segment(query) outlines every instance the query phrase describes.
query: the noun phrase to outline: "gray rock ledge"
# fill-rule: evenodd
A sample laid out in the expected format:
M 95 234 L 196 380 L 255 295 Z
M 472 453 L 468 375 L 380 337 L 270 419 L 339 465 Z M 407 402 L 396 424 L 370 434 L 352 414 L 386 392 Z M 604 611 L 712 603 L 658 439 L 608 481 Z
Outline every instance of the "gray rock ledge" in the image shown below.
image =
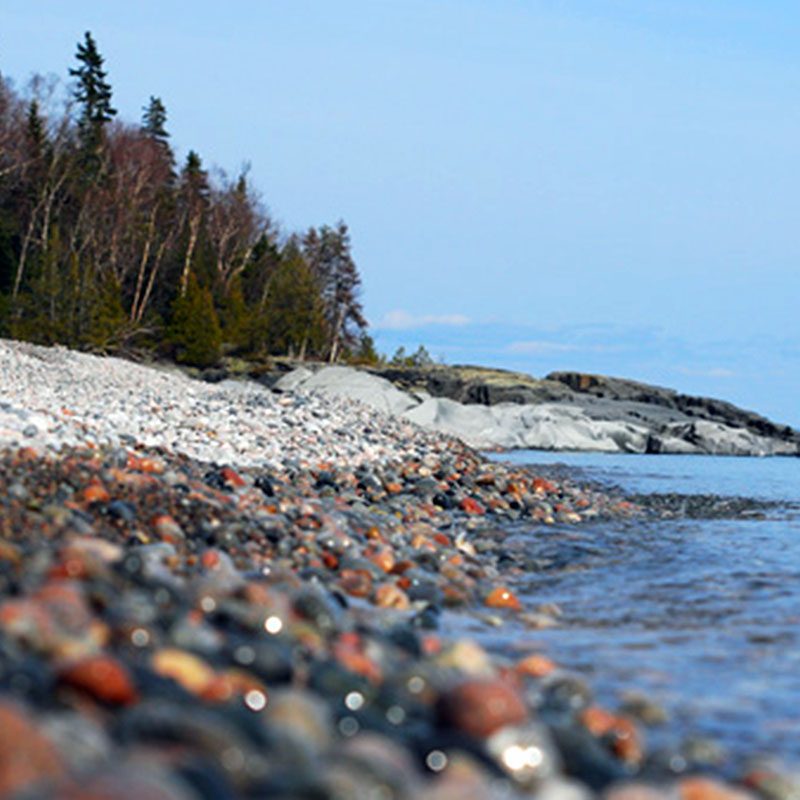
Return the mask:
M 537 449 L 563 451 L 702 454 L 751 456 L 800 455 L 800 433 L 723 401 L 686 395 L 667 389 L 622 379 L 578 373 L 554 373 L 541 380 L 519 373 L 473 367 L 390 368 L 366 371 L 345 367 L 299 368 L 279 379 L 274 387 L 284 391 L 305 391 L 357 400 L 392 416 L 404 418 L 425 428 L 457 436 L 478 449 Z

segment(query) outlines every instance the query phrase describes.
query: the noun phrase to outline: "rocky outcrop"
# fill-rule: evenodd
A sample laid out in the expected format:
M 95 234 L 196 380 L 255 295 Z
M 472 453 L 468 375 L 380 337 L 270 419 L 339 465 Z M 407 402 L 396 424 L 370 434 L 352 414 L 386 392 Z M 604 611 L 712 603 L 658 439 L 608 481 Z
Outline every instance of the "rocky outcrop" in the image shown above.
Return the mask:
M 755 413 L 741 409 L 730 403 L 716 399 L 687 395 L 669 389 L 618 378 L 571 372 L 553 372 L 545 380 L 561 383 L 579 395 L 617 402 L 632 402 L 646 407 L 653 406 L 673 411 L 688 419 L 684 439 L 698 434 L 692 423 L 695 419 L 719 423 L 729 427 L 740 428 L 758 436 L 800 445 L 800 433 L 785 425 L 779 425 Z
M 370 370 L 374 374 L 384 377 L 402 389 L 413 392 L 423 391 L 435 397 L 443 397 L 463 404 L 496 405 L 503 403 L 532 404 L 569 401 L 576 393 L 562 382 L 548 379 L 537 379 L 523 373 L 473 366 L 450 366 L 434 365 L 429 367 L 400 367 L 388 366 Z
M 436 367 L 424 368 L 389 368 L 368 372 L 342 367 L 326 367 L 315 370 L 299 369 L 280 378 L 274 386 L 279 390 L 303 390 L 355 399 L 394 416 L 400 416 L 423 427 L 452 434 L 478 449 L 533 449 L 616 452 L 742 455 L 799 455 L 800 434 L 789 427 L 777 425 L 762 417 L 719 400 L 682 395 L 674 391 L 620 379 L 574 373 L 553 373 L 542 381 L 520 373 L 471 367 Z

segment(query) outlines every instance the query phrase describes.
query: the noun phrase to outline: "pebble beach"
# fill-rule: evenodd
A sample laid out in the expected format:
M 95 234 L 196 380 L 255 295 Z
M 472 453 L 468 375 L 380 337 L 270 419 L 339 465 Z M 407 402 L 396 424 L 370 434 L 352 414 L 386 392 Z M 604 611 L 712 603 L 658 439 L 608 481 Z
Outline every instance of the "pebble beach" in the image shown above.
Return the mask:
M 205 384 L 172 370 L 0 340 L 0 798 L 195 800 L 232 798 L 430 800 L 536 797 L 570 800 L 602 796 L 615 800 L 733 800 L 754 797 L 782 800 L 797 796 L 797 786 L 765 767 L 722 773 L 701 757 L 649 752 L 646 731 L 657 712 L 645 702 L 623 711 L 598 705 L 589 685 L 532 645 L 511 657 L 495 654 L 448 624 L 454 618 L 532 631 L 551 622 L 558 610 L 524 605 L 514 589 L 521 570 L 505 540 L 520 526 L 587 526 L 607 517 L 635 520 L 649 511 L 618 494 L 485 459 L 455 439 L 390 418 L 356 402 L 301 392 L 275 392 L 254 383 Z

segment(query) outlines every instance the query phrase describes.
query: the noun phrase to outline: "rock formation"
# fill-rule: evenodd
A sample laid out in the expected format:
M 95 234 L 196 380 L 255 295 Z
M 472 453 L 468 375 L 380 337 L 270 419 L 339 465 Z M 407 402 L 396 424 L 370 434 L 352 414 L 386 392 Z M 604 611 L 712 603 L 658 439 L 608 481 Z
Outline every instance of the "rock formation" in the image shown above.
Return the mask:
M 800 433 L 724 401 L 681 394 L 675 391 L 623 379 L 577 373 L 553 373 L 541 380 L 519 373 L 473 367 L 436 367 L 422 368 L 386 368 L 366 372 L 344 367 L 326 367 L 315 370 L 300 368 L 279 379 L 275 385 L 278 390 L 302 390 L 355 399 L 394 416 L 403 417 L 423 427 L 456 435 L 477 449 L 532 449 L 653 453 L 741 455 L 797 455 L 800 451 Z

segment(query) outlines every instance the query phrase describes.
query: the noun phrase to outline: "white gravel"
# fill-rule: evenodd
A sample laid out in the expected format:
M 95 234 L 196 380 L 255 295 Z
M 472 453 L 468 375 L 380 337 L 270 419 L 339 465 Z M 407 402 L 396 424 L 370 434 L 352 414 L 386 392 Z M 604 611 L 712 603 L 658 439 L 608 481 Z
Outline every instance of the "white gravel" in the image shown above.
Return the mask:
M 425 449 L 444 449 L 449 445 L 441 436 L 421 431 L 415 425 L 388 417 L 351 400 L 300 392 L 277 394 L 255 383 L 230 381 L 214 385 L 191 379 L 180 372 L 145 366 L 115 358 L 93 356 L 57 347 L 49 348 L 0 339 L 0 448 L 32 447 L 38 450 L 59 450 L 64 446 L 92 444 L 145 448 L 160 447 L 198 459 L 244 466 L 330 463 L 355 465 L 364 462 L 380 462 L 421 454 Z

